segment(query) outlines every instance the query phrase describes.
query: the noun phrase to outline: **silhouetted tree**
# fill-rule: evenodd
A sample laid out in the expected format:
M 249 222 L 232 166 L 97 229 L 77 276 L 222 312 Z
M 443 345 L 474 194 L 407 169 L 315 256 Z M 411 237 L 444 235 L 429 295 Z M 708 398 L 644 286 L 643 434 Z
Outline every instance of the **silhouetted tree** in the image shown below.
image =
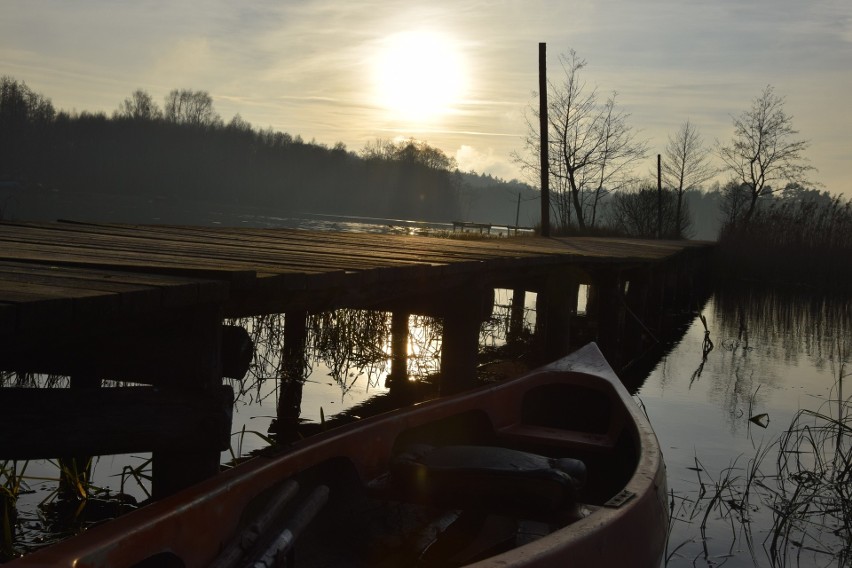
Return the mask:
M 656 185 L 646 184 L 634 191 L 624 190 L 614 194 L 608 209 L 609 226 L 618 231 L 635 237 L 650 238 L 656 237 L 658 224 L 658 191 Z M 677 235 L 688 235 L 691 224 L 688 208 L 685 204 L 681 204 L 681 208 L 678 212 L 678 197 L 677 192 L 667 189 L 662 192 L 661 199 L 663 217 L 662 236 L 666 238 L 673 238 Z
M 0 79 L 0 175 L 16 178 L 30 178 L 49 162 L 46 154 L 51 145 L 49 129 L 56 115 L 53 105 L 49 99 L 35 92 L 24 83 L 3 75 Z
M 156 104 L 150 94 L 140 88 L 134 91 L 131 95 L 123 101 L 116 112 L 116 117 L 137 120 L 155 120 L 162 117 L 162 112 Z
M 167 95 L 164 107 L 164 116 L 167 121 L 182 124 L 198 126 L 213 126 L 221 123 L 221 118 L 215 111 L 213 107 L 213 99 L 207 91 L 194 91 L 187 89 L 174 89 Z
M 809 145 L 808 141 L 797 139 L 798 131 L 792 127 L 792 117 L 784 111 L 785 98 L 775 94 L 773 86 L 768 85 L 760 95 L 753 100 L 752 108 L 733 119 L 734 135 L 730 145 L 718 147 L 719 155 L 733 176 L 735 183 L 749 191 L 749 199 L 740 219 L 746 226 L 752 217 L 759 198 L 767 193 L 771 185 L 792 182 L 807 184 L 807 175 L 815 169 L 808 164 L 804 154 Z
M 744 212 L 748 209 L 753 197 L 753 190 L 746 184 L 732 179 L 722 189 L 722 195 L 721 210 L 724 218 L 723 225 L 725 227 L 736 225 L 738 219 L 744 218 Z
M 627 121 L 630 116 L 618 110 L 616 103 L 617 93 L 613 94 L 601 104 L 596 89 L 588 89 L 580 74 L 587 62 L 581 58 L 572 50 L 560 58 L 564 76 L 561 84 L 549 83 L 548 106 L 550 176 L 564 180 L 564 185 L 570 196 L 579 229 L 594 227 L 599 203 L 603 197 L 630 181 L 629 171 L 631 166 L 646 155 L 646 142 L 637 140 Z M 539 151 L 538 113 L 537 106 L 530 106 L 530 113 L 536 120 L 528 119 L 527 150 L 534 155 L 534 160 L 522 160 L 531 171 L 538 171 Z
M 676 197 L 676 219 L 683 219 L 682 212 L 685 192 L 696 189 L 702 184 L 710 180 L 716 173 L 715 168 L 708 162 L 709 151 L 704 148 L 703 141 L 696 127 L 687 120 L 673 137 L 669 136 L 664 158 L 661 162 L 662 180 L 664 185 L 674 190 Z M 682 234 L 676 234 L 672 237 L 681 238 Z M 677 224 L 679 228 L 682 223 Z

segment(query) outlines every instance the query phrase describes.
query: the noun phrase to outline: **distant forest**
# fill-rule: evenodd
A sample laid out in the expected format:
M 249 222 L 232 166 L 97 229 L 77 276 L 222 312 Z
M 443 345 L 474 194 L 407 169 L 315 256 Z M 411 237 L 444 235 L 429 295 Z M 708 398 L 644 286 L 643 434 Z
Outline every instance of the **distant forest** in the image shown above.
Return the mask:
M 280 217 L 319 214 L 442 222 L 462 220 L 499 225 L 536 226 L 540 215 L 540 190 L 518 180 L 506 181 L 489 175 L 459 171 L 454 159 L 424 142 L 375 140 L 356 153 L 339 143 L 331 147 L 270 129 L 255 129 L 237 114 L 226 124 L 214 109 L 212 97 L 204 91 L 173 90 L 160 108 L 141 88 L 119 104 L 112 116 L 100 113 L 57 111 L 46 97 L 31 90 L 26 84 L 6 76 L 0 78 L 0 219 L 49 220 L 60 218 L 97 221 L 198 223 L 210 222 L 212 211 L 225 224 L 242 215 Z M 657 191 L 640 182 L 636 188 L 614 192 L 602 205 L 599 226 L 638 237 L 652 237 L 657 226 Z M 684 237 L 715 240 L 738 192 L 716 185 L 707 190 L 685 192 Z M 794 186 L 778 193 L 814 198 L 825 200 L 826 196 Z
M 218 207 L 259 210 L 274 214 L 317 213 L 435 221 L 470 220 L 498 223 L 515 223 L 519 193 L 522 197 L 524 214 L 518 218 L 521 225 L 530 223 L 529 211 L 538 210 L 538 192 L 527 184 L 458 171 L 453 159 L 425 143 L 413 140 L 396 142 L 378 140 L 358 153 L 348 151 L 342 142 L 331 147 L 303 140 L 300 136 L 266 129 L 255 129 L 238 115 L 226 123 L 215 112 L 211 97 L 204 91 L 174 90 L 161 110 L 142 89 L 135 91 L 111 116 L 101 113 L 55 111 L 50 100 L 10 77 L 0 78 L 0 184 L 8 190 L 13 186 L 29 192 L 48 192 L 43 201 L 60 195 L 73 215 L 88 211 L 92 218 L 107 212 L 120 198 L 134 204 L 139 216 L 156 211 L 141 211 L 148 203 L 152 208 L 168 207 L 169 202 L 202 203 Z

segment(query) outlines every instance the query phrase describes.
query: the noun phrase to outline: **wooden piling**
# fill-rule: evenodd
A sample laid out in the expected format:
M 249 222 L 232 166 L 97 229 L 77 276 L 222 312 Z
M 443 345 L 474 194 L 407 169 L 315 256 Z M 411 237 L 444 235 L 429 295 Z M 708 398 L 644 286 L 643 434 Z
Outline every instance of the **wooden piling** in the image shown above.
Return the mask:
M 541 347 L 543 357 L 548 361 L 555 360 L 569 353 L 571 337 L 571 320 L 576 315 L 577 301 L 580 282 L 578 275 L 574 272 L 569 270 L 562 270 L 551 274 L 545 278 L 537 298 L 537 310 L 536 333 L 539 338 L 537 342 Z
M 198 306 L 192 310 L 192 316 L 174 325 L 181 331 L 183 348 L 182 357 L 194 371 L 183 382 L 167 387 L 180 390 L 209 395 L 221 386 L 223 377 L 221 352 L 222 336 L 222 319 L 220 309 L 217 305 Z M 155 499 L 159 499 L 219 473 L 220 451 L 189 447 L 179 451 L 154 451 L 152 458 L 152 494 Z
M 409 319 L 410 315 L 407 311 L 401 310 L 396 310 L 392 312 L 391 323 L 391 369 L 386 381 L 386 387 L 395 390 L 400 388 L 404 388 L 408 381 L 408 354 L 409 332 Z
M 509 324 L 507 332 L 507 341 L 512 342 L 516 341 L 522 337 L 525 315 L 525 310 L 526 290 L 523 288 L 513 288 Z
M 304 310 L 292 310 L 284 314 L 284 339 L 281 357 L 281 375 L 279 379 L 279 395 L 275 428 L 276 432 L 282 440 L 295 440 L 298 436 L 296 431 L 301 413 L 301 402 L 306 370 L 307 326 L 308 313 Z
M 457 290 L 448 295 L 444 305 L 443 328 L 441 351 L 441 376 L 440 391 L 441 395 L 462 391 L 475 385 L 480 331 L 481 324 L 490 313 L 493 302 L 493 288 L 488 295 L 474 287 Z

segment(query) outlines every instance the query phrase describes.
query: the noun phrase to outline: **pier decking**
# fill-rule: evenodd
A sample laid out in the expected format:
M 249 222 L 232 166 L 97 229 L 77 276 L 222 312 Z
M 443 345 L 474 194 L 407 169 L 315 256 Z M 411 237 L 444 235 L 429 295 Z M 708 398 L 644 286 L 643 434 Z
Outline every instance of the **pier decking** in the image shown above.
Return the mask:
M 597 338 L 606 352 L 607 344 L 619 342 L 628 311 L 650 333 L 649 316 L 673 293 L 690 289 L 684 282 L 706 258 L 709 243 L 598 238 L 517 238 L 461 239 L 385 234 L 314 232 L 300 230 L 72 223 L 4 223 L 0 223 L 0 370 L 53 373 L 70 376 L 72 388 L 60 393 L 69 407 L 81 401 L 80 387 L 97 386 L 103 378 L 161 386 L 158 420 L 170 412 L 184 423 L 194 421 L 219 434 L 211 444 L 193 444 L 167 432 L 149 437 L 138 423 L 145 417 L 126 396 L 115 397 L 131 417 L 121 421 L 122 410 L 113 412 L 100 442 L 97 426 L 86 431 L 87 441 L 73 450 L 94 455 L 107 446 L 110 452 L 154 451 L 155 492 L 162 495 L 202 478 L 218 469 L 218 450 L 226 445 L 230 418 L 227 393 L 222 393 L 222 377 L 237 374 L 246 355 L 245 336 L 222 325 L 224 318 L 284 312 L 286 321 L 296 323 L 287 333 L 304 333 L 304 313 L 347 307 L 393 311 L 393 335 L 407 334 L 407 314 L 424 313 L 444 318 L 441 369 L 450 390 L 464 387 L 475 371 L 479 325 L 489 313 L 495 287 L 538 292 L 537 332 L 541 330 L 546 351 L 556 357 L 567 352 L 571 317 L 576 311 L 579 284 L 592 285 L 588 311 L 596 317 Z M 58 423 L 29 437 L 27 423 L 52 424 L 53 418 L 30 407 L 33 394 L 3 388 L 0 392 L 0 428 L 9 442 L 0 443 L 0 458 L 56 457 L 68 451 L 69 438 Z M 193 419 L 181 402 L 188 392 L 204 394 L 211 402 Z M 395 353 L 394 365 L 404 354 Z
M 622 269 L 663 263 L 691 251 L 707 249 L 707 243 L 596 238 L 535 238 L 466 240 L 386 234 L 323 233 L 294 230 L 55 223 L 0 223 L 0 336 L 96 324 L 107 320 L 210 304 L 219 305 L 223 316 L 244 316 L 299 308 L 316 309 L 336 307 L 350 302 L 383 304 L 394 297 L 453 288 L 473 279 L 483 284 L 533 276 L 561 266 L 615 265 Z

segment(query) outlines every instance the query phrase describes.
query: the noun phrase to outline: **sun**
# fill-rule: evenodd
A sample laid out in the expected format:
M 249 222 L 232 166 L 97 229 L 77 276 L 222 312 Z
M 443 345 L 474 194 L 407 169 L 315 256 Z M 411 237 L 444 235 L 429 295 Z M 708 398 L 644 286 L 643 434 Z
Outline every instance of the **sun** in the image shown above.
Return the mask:
M 378 54 L 374 61 L 374 86 L 376 102 L 396 119 L 417 122 L 426 122 L 434 120 L 453 111 L 467 90 L 467 74 L 463 57 L 457 43 L 447 36 L 439 33 L 423 31 L 410 31 L 393 34 L 383 40 Z

